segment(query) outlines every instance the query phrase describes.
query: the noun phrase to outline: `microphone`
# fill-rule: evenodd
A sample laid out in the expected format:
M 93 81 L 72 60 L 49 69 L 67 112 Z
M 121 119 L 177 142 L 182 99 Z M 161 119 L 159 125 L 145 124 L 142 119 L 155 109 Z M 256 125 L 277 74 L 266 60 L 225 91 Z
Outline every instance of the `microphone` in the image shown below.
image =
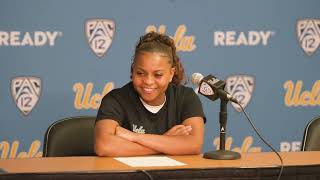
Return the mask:
M 214 76 L 213 75 L 209 75 L 205 77 L 202 74 L 198 73 L 193 73 L 192 76 L 192 83 L 195 85 L 199 86 L 199 88 L 198 92 L 213 101 L 214 101 L 219 98 L 223 100 L 227 100 L 239 104 L 238 100 L 237 99 L 233 97 L 224 90 L 224 88 L 226 84 L 224 81 L 218 79 Z

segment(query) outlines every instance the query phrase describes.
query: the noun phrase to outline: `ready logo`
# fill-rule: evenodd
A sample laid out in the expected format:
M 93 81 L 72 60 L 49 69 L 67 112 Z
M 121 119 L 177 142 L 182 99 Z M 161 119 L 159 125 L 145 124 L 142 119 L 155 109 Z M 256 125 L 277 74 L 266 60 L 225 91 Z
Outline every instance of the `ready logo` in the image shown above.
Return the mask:
M 247 75 L 233 75 L 228 77 L 227 76 L 225 90 L 231 95 L 237 99 L 242 106 L 244 109 L 250 101 L 251 99 L 254 88 L 255 83 L 255 79 L 253 76 Z M 231 102 L 232 106 L 239 112 L 243 111 L 242 110 L 238 104 Z
M 314 54 L 316 52 L 320 45 L 320 19 L 303 19 L 297 21 L 296 26 L 297 37 L 300 45 L 306 55 L 310 56 Z
M 100 58 L 105 54 L 111 45 L 114 36 L 115 30 L 115 25 L 114 21 L 107 19 L 90 19 L 86 21 L 85 26 L 85 33 L 89 46 L 91 49 L 95 54 L 97 56 Z
M 57 38 L 62 36 L 62 32 L 58 31 L 37 31 L 31 32 L 11 31 L 0 31 L 0 47 L 3 46 L 10 46 L 14 47 L 27 46 L 32 46 L 39 47 L 47 45 L 52 46 L 54 46 Z
M 37 77 L 26 76 L 24 77 L 16 77 L 12 79 L 11 84 L 11 92 L 15 103 L 20 111 L 26 116 L 31 112 L 36 105 L 39 99 L 41 92 L 41 87 L 42 89 L 41 83 L 41 79 Z
M 256 46 L 260 45 L 267 46 L 269 43 L 270 37 L 275 35 L 275 31 L 250 31 L 246 32 L 240 31 L 215 31 L 213 34 L 213 43 L 215 47 L 228 46 Z

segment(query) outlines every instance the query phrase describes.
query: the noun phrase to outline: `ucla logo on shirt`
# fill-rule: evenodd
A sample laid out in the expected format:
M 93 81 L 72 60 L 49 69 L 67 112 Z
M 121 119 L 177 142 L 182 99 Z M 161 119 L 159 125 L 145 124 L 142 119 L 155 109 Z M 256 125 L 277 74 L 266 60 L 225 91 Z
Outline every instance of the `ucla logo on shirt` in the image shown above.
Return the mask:
M 316 52 L 320 45 L 320 19 L 303 19 L 297 21 L 296 26 L 297 37 L 300 45 L 304 52 L 309 56 L 313 55 Z
M 28 115 L 33 109 L 36 105 L 39 99 L 41 92 L 41 79 L 37 77 L 26 76 L 24 77 L 16 77 L 12 79 L 11 84 L 11 91 L 14 101 L 18 108 L 23 114 L 24 115 Z
M 243 108 L 245 108 L 250 101 L 251 99 L 254 88 L 255 83 L 255 79 L 253 76 L 247 75 L 234 75 L 227 77 L 225 90 L 239 101 Z M 239 112 L 241 112 L 242 111 L 239 105 L 237 104 L 232 102 L 232 106 Z
M 133 132 L 137 133 L 144 134 L 146 133 L 144 127 L 143 126 L 139 126 L 138 128 L 138 125 L 132 124 L 133 128 L 133 130 L 132 128 Z
M 92 51 L 100 58 L 106 53 L 110 46 L 112 42 L 114 36 L 115 30 L 115 25 L 114 21 L 106 19 L 90 19 L 86 21 L 85 26 L 85 32 L 88 43 Z

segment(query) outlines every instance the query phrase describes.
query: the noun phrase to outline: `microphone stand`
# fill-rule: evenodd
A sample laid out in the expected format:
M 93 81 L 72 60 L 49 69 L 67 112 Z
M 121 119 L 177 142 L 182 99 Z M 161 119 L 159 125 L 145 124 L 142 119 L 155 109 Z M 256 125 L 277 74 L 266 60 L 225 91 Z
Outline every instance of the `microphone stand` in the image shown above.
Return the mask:
M 226 150 L 225 149 L 225 137 L 226 133 L 227 115 L 227 106 L 228 100 L 221 98 L 220 97 L 221 102 L 220 103 L 220 111 L 219 115 L 220 131 L 220 145 L 219 150 L 213 151 L 211 151 L 204 153 L 203 157 L 207 159 L 228 160 L 240 159 L 241 157 L 240 153 L 232 151 Z

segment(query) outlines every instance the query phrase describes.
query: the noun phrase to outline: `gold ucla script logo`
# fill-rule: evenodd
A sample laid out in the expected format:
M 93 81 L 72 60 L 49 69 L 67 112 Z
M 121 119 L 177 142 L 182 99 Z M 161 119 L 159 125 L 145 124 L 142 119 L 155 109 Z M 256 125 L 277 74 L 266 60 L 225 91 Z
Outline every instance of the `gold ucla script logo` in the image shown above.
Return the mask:
M 38 157 L 42 157 L 42 151 L 39 151 L 41 146 L 41 141 L 37 140 L 34 140 L 31 144 L 29 150 L 30 151 L 24 152 L 26 151 L 18 152 L 20 142 L 16 140 L 11 143 L 7 141 L 1 141 L 0 144 L 0 152 L 1 158 L 25 158 Z
M 320 106 L 320 80 L 318 80 L 314 83 L 312 88 L 311 91 L 306 91 L 308 90 L 302 91 L 303 83 L 304 82 L 300 80 L 295 83 L 290 80 L 285 82 L 283 86 L 286 91 L 285 95 L 284 100 L 285 105 L 290 107 L 291 106 Z
M 12 79 L 11 84 L 11 91 L 14 101 L 18 108 L 23 114 L 23 115 L 27 115 L 30 113 L 37 103 L 39 99 L 41 92 L 41 79 L 37 77 L 16 77 Z
M 297 37 L 299 41 L 299 43 L 301 47 L 308 56 L 310 56 L 314 54 L 319 47 L 320 45 L 320 19 L 305 19 L 301 20 L 298 20 L 296 24 L 296 27 Z
M 185 25 L 179 25 L 173 37 L 172 36 L 170 37 L 174 40 L 176 47 L 176 49 L 177 51 L 190 52 L 196 49 L 195 41 L 195 37 L 193 36 L 187 36 L 186 33 L 187 29 Z M 164 25 L 160 25 L 158 29 L 153 25 L 151 25 L 147 27 L 145 31 L 146 33 L 151 32 L 157 32 L 162 34 L 166 34 L 166 26 Z
M 81 84 L 83 83 L 78 83 L 74 84 L 73 89 L 74 93 L 75 91 L 74 107 L 77 109 L 98 109 L 100 105 L 102 98 L 114 88 L 114 83 L 112 82 L 105 84 L 104 88 L 101 94 L 97 93 L 93 94 L 92 95 L 93 83 L 90 82 L 85 85 Z
M 106 53 L 110 46 L 112 42 L 115 30 L 115 25 L 114 21 L 106 19 L 91 19 L 86 21 L 85 26 L 85 32 L 87 39 L 87 40 L 92 51 L 100 58 Z
M 243 108 L 245 108 L 250 101 L 252 96 L 253 91 L 254 89 L 255 79 L 253 76 L 245 75 L 234 75 L 227 77 L 225 90 L 230 94 L 237 99 Z M 235 103 L 231 102 L 232 106 L 239 112 L 241 112 L 242 111 L 239 105 Z
M 233 138 L 231 137 L 226 138 L 225 147 L 226 150 L 230 150 L 241 153 L 250 152 L 261 152 L 261 147 L 254 147 L 252 146 L 253 142 L 253 138 L 251 136 L 247 136 L 243 141 L 241 147 L 236 147 L 236 146 L 232 148 Z M 220 139 L 221 138 L 217 137 L 213 140 L 213 144 L 216 148 L 216 150 L 219 150 L 220 148 Z

